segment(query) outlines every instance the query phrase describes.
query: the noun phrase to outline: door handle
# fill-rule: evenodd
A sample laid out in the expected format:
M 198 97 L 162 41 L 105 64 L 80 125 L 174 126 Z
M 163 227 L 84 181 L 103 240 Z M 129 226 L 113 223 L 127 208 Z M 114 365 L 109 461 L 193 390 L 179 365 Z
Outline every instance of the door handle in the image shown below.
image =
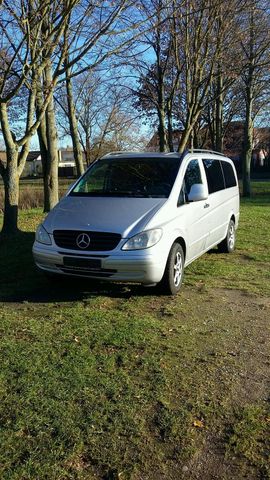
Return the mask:
M 207 208 L 211 205 L 209 203 L 205 203 L 204 208 Z

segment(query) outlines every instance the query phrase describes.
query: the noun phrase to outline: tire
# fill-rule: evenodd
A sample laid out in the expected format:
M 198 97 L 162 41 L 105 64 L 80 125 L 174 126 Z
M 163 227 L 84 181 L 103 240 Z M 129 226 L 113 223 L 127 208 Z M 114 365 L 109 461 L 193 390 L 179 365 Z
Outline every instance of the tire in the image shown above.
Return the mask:
M 236 237 L 235 222 L 231 219 L 228 226 L 227 234 L 223 241 L 218 244 L 218 248 L 219 252 L 224 253 L 231 253 L 235 250 Z
M 185 259 L 183 250 L 180 244 L 174 243 L 170 251 L 164 273 L 163 277 L 159 285 L 161 292 L 168 295 L 174 295 L 178 293 L 181 287 L 184 271 L 184 263 Z

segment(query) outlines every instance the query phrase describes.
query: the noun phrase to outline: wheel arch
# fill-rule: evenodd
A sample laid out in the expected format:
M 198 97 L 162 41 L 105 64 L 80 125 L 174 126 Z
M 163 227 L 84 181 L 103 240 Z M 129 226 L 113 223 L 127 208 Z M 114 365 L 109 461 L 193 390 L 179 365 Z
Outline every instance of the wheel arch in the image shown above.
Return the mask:
M 173 243 L 177 243 L 181 245 L 181 246 L 183 250 L 185 260 L 186 258 L 186 244 L 184 239 L 182 239 L 184 238 L 180 236 L 176 238 Z
M 180 235 L 173 240 L 171 246 L 163 276 L 159 284 L 161 290 L 164 294 L 175 295 L 179 290 L 181 286 L 183 278 L 185 261 L 186 245 L 184 239 Z M 180 253 L 181 258 L 177 258 Z

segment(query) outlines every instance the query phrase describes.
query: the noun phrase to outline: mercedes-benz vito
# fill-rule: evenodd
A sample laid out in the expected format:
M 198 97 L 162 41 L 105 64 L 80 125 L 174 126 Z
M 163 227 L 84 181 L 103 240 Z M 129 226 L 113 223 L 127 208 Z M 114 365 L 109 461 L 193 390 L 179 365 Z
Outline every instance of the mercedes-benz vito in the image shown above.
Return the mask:
M 164 291 L 173 294 L 178 292 L 182 283 L 184 268 L 203 253 L 217 245 L 221 251 L 231 253 L 234 249 L 239 216 L 239 192 L 236 171 L 231 160 L 218 153 L 201 150 L 192 150 L 182 155 L 175 153 L 139 153 L 117 152 L 106 155 L 91 165 L 50 213 L 37 229 L 33 252 L 36 265 L 47 274 L 86 277 L 111 281 L 134 282 L 149 285 L 160 283 Z

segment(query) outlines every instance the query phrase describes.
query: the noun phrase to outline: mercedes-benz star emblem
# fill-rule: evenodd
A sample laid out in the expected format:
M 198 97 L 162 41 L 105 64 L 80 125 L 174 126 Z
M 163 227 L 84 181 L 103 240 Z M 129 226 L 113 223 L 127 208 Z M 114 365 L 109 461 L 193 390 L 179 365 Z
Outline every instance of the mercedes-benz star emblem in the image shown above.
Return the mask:
M 90 244 L 90 239 L 89 235 L 85 233 L 82 233 L 77 237 L 76 242 L 77 246 L 81 249 L 86 249 Z

